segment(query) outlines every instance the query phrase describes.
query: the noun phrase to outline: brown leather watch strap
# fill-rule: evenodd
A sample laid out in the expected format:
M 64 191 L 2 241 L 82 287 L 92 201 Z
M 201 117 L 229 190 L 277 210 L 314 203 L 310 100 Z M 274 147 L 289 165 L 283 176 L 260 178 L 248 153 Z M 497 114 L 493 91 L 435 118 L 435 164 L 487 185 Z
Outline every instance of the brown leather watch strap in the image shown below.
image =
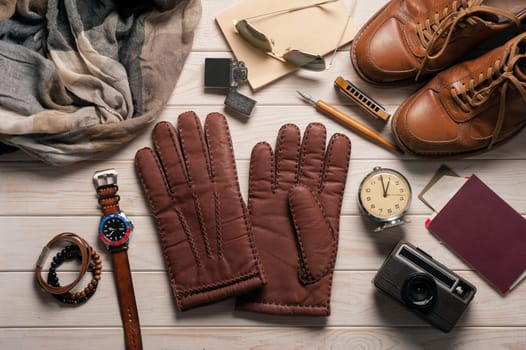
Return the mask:
M 126 350 L 142 350 L 142 343 L 139 319 L 127 251 L 127 237 L 126 241 L 117 245 L 108 245 L 112 258 L 119 305 L 124 331 Z M 117 178 L 118 174 L 116 170 L 112 168 L 95 172 L 93 179 L 97 194 L 98 200 L 105 217 L 114 214 L 122 214 L 119 205 L 120 198 L 118 194 Z
M 112 258 L 115 278 L 119 302 L 120 311 L 124 329 L 126 349 L 129 350 L 142 350 L 142 343 L 140 326 L 137 307 L 134 292 L 133 284 L 131 276 L 127 250 L 123 249 L 121 250 L 112 250 Z
M 120 209 L 119 204 L 120 196 L 116 194 L 118 190 L 118 186 L 114 184 L 104 185 L 97 188 L 97 194 L 100 205 L 103 212 L 105 216 L 108 215 L 120 213 Z

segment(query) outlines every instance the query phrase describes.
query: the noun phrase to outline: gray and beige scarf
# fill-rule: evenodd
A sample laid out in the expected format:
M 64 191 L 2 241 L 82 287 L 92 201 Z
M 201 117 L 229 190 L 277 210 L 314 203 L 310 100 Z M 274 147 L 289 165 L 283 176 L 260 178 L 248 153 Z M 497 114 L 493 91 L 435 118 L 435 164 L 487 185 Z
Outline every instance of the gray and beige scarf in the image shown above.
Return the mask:
M 137 1 L 107 0 L 0 0 L 0 143 L 18 148 L 35 157 L 53 165 L 63 165 L 92 157 L 100 153 L 115 150 L 134 138 L 141 129 L 158 117 L 171 94 L 192 46 L 194 32 L 201 15 L 200 0 L 165 0 Z

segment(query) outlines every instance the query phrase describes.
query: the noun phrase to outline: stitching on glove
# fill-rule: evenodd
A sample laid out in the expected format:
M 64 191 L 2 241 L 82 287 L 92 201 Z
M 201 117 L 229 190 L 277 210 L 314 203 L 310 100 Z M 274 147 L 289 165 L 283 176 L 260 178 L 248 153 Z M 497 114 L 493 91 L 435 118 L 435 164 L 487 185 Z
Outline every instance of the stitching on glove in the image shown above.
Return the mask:
M 190 231 L 187 223 L 182 213 L 179 208 L 175 207 L 175 210 L 191 249 L 192 254 L 197 265 L 201 267 L 201 260 L 192 235 Z M 170 189 L 169 194 L 171 201 L 175 203 L 172 187 L 170 184 L 174 183 L 167 172 L 165 172 L 159 161 L 158 157 L 149 149 L 159 168 L 165 176 L 162 176 L 166 188 Z M 163 127 L 167 128 L 168 133 L 174 149 L 176 149 L 176 143 L 175 136 L 171 127 L 167 122 L 161 122 Z M 159 156 L 164 163 L 167 163 L 166 159 L 156 138 L 154 138 L 155 145 Z M 163 240 L 163 247 L 167 246 L 164 237 L 165 231 L 159 220 L 157 220 Z M 148 195 L 150 203 L 155 212 L 159 212 L 154 206 L 150 196 Z M 175 151 L 178 158 L 179 164 L 183 164 L 179 152 Z M 143 180 L 142 173 L 140 173 L 141 182 L 143 183 L 143 188 L 147 189 Z M 166 251 L 164 255 L 167 263 L 169 266 L 169 259 Z M 171 278 L 174 279 L 174 275 L 169 268 Z
M 208 235 L 203 215 L 202 210 L 198 196 L 194 193 L 192 189 L 191 188 L 192 194 L 192 198 L 194 202 L 194 205 L 197 216 L 198 221 L 201 235 L 203 239 L 204 244 L 207 257 L 212 258 L 212 256 L 210 244 L 208 239 Z
M 343 138 L 347 142 L 349 151 L 346 158 L 345 169 L 349 168 L 351 149 L 351 143 L 348 137 L 340 133 L 336 133 L 331 137 L 328 148 L 327 155 L 332 155 L 332 152 L 337 139 Z M 337 192 L 340 199 L 338 203 L 338 213 L 341 213 L 342 206 L 343 200 L 343 196 L 345 189 L 345 183 L 343 183 L 342 190 Z M 327 173 L 324 169 L 324 179 L 323 177 L 321 192 L 323 192 L 324 185 L 325 185 Z M 336 222 L 338 226 L 333 228 L 334 232 L 339 232 L 339 221 L 340 217 L 338 216 Z M 330 157 L 328 157 L 325 168 L 328 168 L 331 164 Z
M 245 299 L 247 301 L 252 304 L 257 304 L 275 306 L 293 307 L 306 308 L 319 308 L 328 309 L 329 305 L 328 303 L 326 304 L 318 304 L 320 305 L 312 304 L 314 305 L 306 304 L 287 304 L 270 301 L 256 301 Z
M 305 146 L 310 136 L 311 130 L 313 126 L 320 126 L 323 131 L 323 138 L 325 141 L 327 132 L 326 129 L 322 123 L 313 122 L 308 125 L 304 134 L 302 143 L 301 152 L 301 164 L 299 168 L 298 178 L 300 182 L 303 174 L 305 159 L 304 155 L 305 153 Z M 319 171 L 319 176 L 318 191 L 321 186 L 322 182 L 323 163 Z M 324 157 L 325 145 L 324 143 L 321 143 L 320 146 L 322 157 Z
M 261 264 L 259 256 L 257 253 L 254 237 L 252 231 L 250 222 L 248 219 L 248 214 L 246 206 L 241 195 L 238 176 L 236 166 L 234 155 L 233 145 L 228 125 L 223 115 L 219 113 L 211 113 L 206 117 L 215 116 L 220 117 L 221 121 L 222 127 L 227 137 L 230 154 L 230 160 L 235 178 L 236 190 L 236 195 L 240 203 L 240 205 L 243 211 L 243 217 L 245 229 L 245 233 L 248 238 L 253 262 L 253 267 L 258 271 L 255 274 L 264 285 L 266 282 L 264 271 Z M 218 221 L 216 219 L 216 227 L 219 227 L 219 231 L 217 231 L 217 236 L 222 238 L 221 231 L 221 224 L 217 225 Z M 218 196 L 216 209 L 221 207 L 221 202 Z M 207 133 L 206 137 L 209 137 Z M 215 191 L 213 195 L 216 195 Z M 218 248 L 219 250 L 219 243 Z
M 241 195 L 238 177 L 234 155 L 233 145 L 228 125 L 226 121 L 222 115 L 223 126 L 228 137 L 228 143 L 230 150 L 232 168 L 234 169 L 236 189 L 236 194 L 240 203 L 241 207 L 243 211 L 243 218 L 245 225 L 245 232 L 249 239 L 249 244 L 251 249 L 252 257 L 254 263 L 254 267 L 260 273 L 256 275 L 262 282 L 264 285 L 266 282 L 264 271 L 256 248 L 254 237 L 252 230 L 250 221 L 248 219 L 248 214 L 246 206 Z
M 273 301 L 268 301 L 264 299 L 257 300 L 245 297 L 248 295 L 241 296 L 241 298 L 245 303 L 250 304 L 256 304 L 274 306 L 298 307 L 313 308 L 322 308 L 329 313 L 330 308 L 331 292 L 331 288 L 333 281 L 334 271 L 329 271 L 328 277 L 330 281 L 324 285 L 325 289 L 325 295 L 327 296 L 323 304 L 286 304 Z
M 175 205 L 175 210 L 191 249 L 192 254 L 197 265 L 201 267 L 201 260 L 192 235 L 183 214 L 179 208 Z M 168 183 L 165 182 L 166 187 L 170 189 L 169 194 L 172 202 L 175 202 L 172 190 L 173 191 L 171 184 L 174 183 L 168 172 L 166 172 L 159 162 L 158 158 L 154 154 L 154 158 L 159 168 L 165 176 L 161 177 L 168 180 Z M 175 150 L 177 150 L 175 136 L 171 127 L 167 122 L 162 122 L 164 127 L 167 128 L 168 134 L 170 135 L 170 139 Z M 154 138 L 155 145 L 160 158 L 166 164 L 167 162 L 159 144 L 158 145 L 157 139 Z M 179 152 L 175 151 L 178 158 L 179 164 L 183 164 Z M 160 231 L 164 234 L 164 230 L 159 222 Z M 165 258 L 168 263 L 168 256 L 166 252 Z M 150 202 L 153 208 L 153 201 L 149 198 Z M 166 247 L 166 242 L 163 242 L 163 247 Z M 147 188 L 146 187 L 143 181 L 143 188 Z M 187 177 L 190 176 L 187 172 Z M 141 182 L 142 180 L 142 173 L 141 175 Z M 172 279 L 173 275 L 171 275 Z
M 297 136 L 296 149 L 296 159 L 299 159 L 300 143 L 300 131 L 298 127 L 294 124 L 289 123 L 282 126 L 279 131 L 279 139 L 277 149 L 278 147 L 279 151 L 277 155 L 277 159 L 275 163 L 276 169 L 276 176 L 274 177 L 275 187 L 277 189 L 279 185 L 279 180 L 280 168 L 283 158 L 282 159 L 283 146 L 282 148 L 284 138 L 286 133 L 284 132 L 286 129 L 293 128 L 296 132 Z M 295 176 L 294 183 L 297 183 L 298 179 L 298 165 L 299 167 L 298 160 L 295 164 L 294 170 Z
M 222 230 L 221 211 L 219 198 L 216 192 L 214 190 L 214 195 L 215 217 L 216 228 L 217 246 L 217 254 L 219 258 L 223 258 Z
M 165 262 L 167 266 L 167 270 L 171 281 L 171 285 L 174 286 L 175 277 L 171 263 L 167 253 L 167 246 L 165 228 L 162 224 L 158 217 L 159 210 L 153 203 L 152 198 L 149 191 L 147 190 L 142 173 L 138 167 L 137 167 L 140 180 L 142 184 L 142 188 L 144 189 L 149 201 L 153 211 L 157 215 L 154 215 L 156 221 L 159 228 L 159 235 L 162 242 L 163 251 L 163 255 Z M 150 148 L 144 148 L 140 151 L 146 151 L 150 152 L 159 169 L 162 169 L 158 158 Z M 195 245 L 193 248 L 191 242 L 190 244 L 192 253 L 195 259 L 197 258 L 194 251 Z M 164 176 L 161 176 L 166 187 L 169 188 L 168 184 Z M 170 192 L 169 194 L 172 201 L 173 201 L 172 193 Z
M 247 209 L 244 203 L 239 191 L 237 191 L 239 200 L 243 211 L 243 218 L 245 225 L 245 232 L 249 239 L 249 243 L 252 255 L 252 259 L 254 263 L 254 267 L 259 273 L 258 278 L 263 282 L 261 283 L 266 284 L 266 279 L 264 271 L 258 254 L 257 253 L 254 236 L 252 230 L 251 223 L 248 219 L 248 214 Z
M 173 130 L 168 122 L 160 122 L 161 125 L 166 128 L 170 137 L 170 140 L 174 149 L 177 150 L 177 142 L 174 135 Z M 167 181 L 168 179 L 167 187 L 170 191 L 170 196 L 173 201 L 172 191 L 173 191 L 172 185 L 174 184 L 174 179 L 171 179 L 168 173 L 164 171 L 164 168 L 157 162 L 159 164 L 159 168 L 166 177 Z M 154 138 L 156 149 L 160 157 L 164 164 L 167 164 L 166 159 L 161 151 L 161 148 L 156 138 Z M 184 164 L 184 162 L 181 158 L 180 152 L 176 151 L 177 156 L 179 164 Z M 182 173 L 185 173 L 186 179 L 184 180 L 188 181 L 188 177 L 189 175 L 185 168 Z M 159 124 L 156 128 L 160 127 Z M 164 180 L 164 175 L 163 178 Z
M 208 146 L 208 156 L 210 167 L 210 178 L 212 183 L 215 183 L 215 167 L 214 156 L 213 151 L 209 144 L 210 137 L 207 122 L 208 124 L 208 119 L 211 115 L 215 115 L 213 113 L 209 113 L 211 114 L 208 114 L 205 120 L 204 133 L 205 131 L 205 141 Z
M 194 117 L 194 121 L 199 135 L 199 139 L 201 144 L 201 148 L 202 152 L 205 156 L 205 163 L 207 168 L 209 179 L 211 176 L 211 172 L 212 174 L 210 163 L 210 161 L 208 157 L 209 154 L 207 145 L 205 145 L 204 135 L 203 134 L 203 130 L 201 126 L 201 122 L 198 116 L 193 112 L 190 113 L 192 113 Z
M 337 133 L 332 136 L 330 140 L 329 145 L 327 152 L 328 155 L 332 155 L 332 152 L 337 139 L 342 138 L 347 142 L 349 146 L 349 150 L 351 149 L 351 145 L 350 141 L 348 137 L 340 133 Z M 331 160 L 328 156 L 323 172 L 324 176 L 322 182 L 321 189 L 320 187 L 320 192 L 323 192 L 327 174 L 328 173 L 324 170 L 331 165 Z M 343 190 L 337 193 L 342 195 L 340 197 L 340 202 L 338 208 L 341 214 L 341 207 L 342 203 L 345 184 L 343 184 Z M 350 152 L 351 151 L 347 152 L 346 163 L 345 167 L 348 169 L 350 160 Z
M 188 242 L 191 248 L 191 251 L 197 265 L 197 266 L 201 267 L 202 266 L 200 256 L 196 246 L 191 232 L 189 228 L 185 218 L 181 210 L 177 207 L 175 207 L 175 210 Z M 165 249 L 167 249 L 167 245 L 165 243 L 164 245 Z M 164 229 L 163 232 L 164 234 Z
M 263 141 L 257 143 L 252 149 L 250 165 L 249 172 L 249 188 L 248 195 L 249 199 L 248 204 L 249 210 L 250 212 L 250 198 L 252 198 L 254 193 L 253 186 L 254 181 L 252 180 L 254 171 L 255 162 L 252 161 L 253 157 L 253 153 L 256 148 L 261 145 L 267 148 L 269 156 L 268 163 L 270 163 L 270 170 L 271 172 L 269 182 L 270 180 L 270 189 L 273 195 L 276 190 L 275 183 L 274 178 L 275 180 L 275 163 L 274 154 L 270 145 L 267 142 Z
M 329 282 L 326 286 L 326 291 L 325 295 L 327 296 L 326 299 L 325 303 L 330 307 L 330 303 L 331 297 L 333 280 L 334 274 L 334 270 L 331 270 L 329 274 Z M 335 261 L 334 262 L 335 264 Z
M 252 271 L 254 272 L 247 273 L 230 279 L 212 283 L 207 284 L 189 289 L 183 290 L 179 289 L 177 293 L 177 298 L 180 299 L 205 292 L 216 290 L 220 288 L 225 287 L 232 285 L 232 286 L 244 281 L 256 278 L 260 279 L 258 271 Z
M 190 165 L 188 161 L 189 157 L 188 153 L 186 151 L 182 127 L 178 127 L 179 139 L 180 139 L 182 152 L 184 152 L 184 163 L 186 167 L 187 171 L 188 182 L 191 188 L 192 187 L 193 181 L 191 175 L 191 169 Z M 204 138 L 202 133 L 202 129 L 200 127 L 196 127 L 198 132 L 201 145 L 201 150 L 204 155 L 208 155 L 204 142 Z M 190 114 L 194 117 L 194 121 L 195 125 L 201 125 L 200 120 L 193 110 L 185 113 L 182 115 Z M 208 157 L 205 156 L 205 164 L 206 166 L 210 178 L 211 170 Z M 183 117 L 181 115 L 179 118 Z
M 248 219 L 248 214 L 247 209 L 240 195 L 239 196 L 243 211 L 243 216 L 245 224 L 246 229 L 246 233 L 249 239 L 249 244 L 251 249 L 252 257 L 254 264 L 254 268 L 260 273 L 257 276 L 263 284 L 267 283 L 265 274 L 258 254 L 257 253 L 254 237 L 250 221 Z
M 216 230 L 216 234 L 217 254 L 219 258 L 223 258 L 223 243 L 222 232 L 221 209 L 221 203 L 218 195 L 216 190 L 214 190 L 214 216 Z M 208 122 L 208 118 L 219 118 L 224 125 L 226 122 L 224 118 L 221 114 L 217 113 L 209 113 L 206 118 L 205 123 L 205 136 L 207 141 L 210 140 L 210 136 L 209 131 L 207 124 Z M 208 146 L 208 153 L 210 161 L 211 180 L 214 185 L 215 183 L 215 167 L 214 156 L 212 148 Z
M 308 259 L 304 249 L 299 226 L 296 221 L 296 213 L 293 206 L 289 206 L 295 229 L 297 233 L 298 247 L 300 251 L 298 255 L 298 261 L 301 271 L 299 276 L 300 280 L 303 284 L 310 284 L 318 281 L 330 271 L 334 265 L 336 259 L 337 247 L 335 240 L 337 240 L 337 233 L 336 235 L 328 219 L 322 206 L 315 194 L 310 188 L 302 184 L 296 186 L 301 186 L 307 189 L 313 196 L 321 212 L 325 222 L 328 227 L 329 228 L 332 240 L 331 245 L 331 256 L 327 266 L 317 275 L 313 275 L 309 266 Z M 292 201 L 294 196 L 294 191 L 289 191 L 289 201 Z

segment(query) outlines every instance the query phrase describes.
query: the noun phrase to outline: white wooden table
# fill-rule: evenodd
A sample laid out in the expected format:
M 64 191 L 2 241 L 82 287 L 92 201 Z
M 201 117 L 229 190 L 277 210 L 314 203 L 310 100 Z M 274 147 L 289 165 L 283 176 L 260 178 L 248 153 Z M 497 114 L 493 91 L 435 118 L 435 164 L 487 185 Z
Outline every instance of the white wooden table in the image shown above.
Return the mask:
M 98 241 L 97 230 L 100 215 L 91 180 L 94 170 L 114 167 L 118 170 L 122 208 L 132 217 L 136 227 L 129 250 L 145 349 L 500 349 L 526 349 L 526 287 L 524 283 L 503 298 L 425 230 L 423 221 L 431 215 L 430 210 L 414 196 L 409 216 L 411 224 L 381 233 L 372 233 L 373 225 L 363 220 L 358 211 L 356 194 L 361 178 L 375 166 L 392 167 L 405 173 L 417 195 L 441 163 L 417 159 L 410 156 L 399 157 L 375 145 L 304 104 L 294 93 L 298 89 L 330 102 L 376 128 L 386 137 L 390 138 L 389 125 L 375 122 L 356 107 L 345 105 L 333 88 L 333 78 L 340 75 L 356 83 L 392 112 L 416 87 L 383 89 L 370 86 L 359 79 L 352 68 L 347 47 L 338 53 L 332 71 L 317 74 L 301 72 L 291 75 L 253 94 L 245 85 L 241 92 L 251 95 L 258 103 L 252 117 L 246 121 L 229 117 L 241 187 L 246 199 L 249 151 L 256 142 L 265 140 L 273 144 L 279 127 L 284 123 L 295 123 L 303 129 L 311 121 L 323 122 L 330 133 L 341 132 L 350 136 L 353 145 L 349 175 L 342 212 L 339 249 L 332 298 L 332 314 L 328 318 L 282 317 L 235 312 L 233 299 L 182 313 L 176 313 L 155 226 L 134 173 L 133 158 L 137 149 L 151 144 L 149 129 L 133 142 L 106 159 L 97 159 L 63 168 L 54 168 L 33 160 L 19 152 L 0 158 L 0 349 L 121 349 L 124 342 L 109 255 Z M 405 238 L 428 252 L 476 285 L 479 292 L 456 328 L 449 334 L 439 332 L 376 290 L 370 281 L 390 249 L 400 238 Z M 104 266 L 103 279 L 94 297 L 82 307 L 62 306 L 39 289 L 33 275 L 34 266 L 43 245 L 54 235 L 66 231 L 76 232 L 88 240 L 102 254 Z M 231 4 L 230 0 L 203 0 L 203 14 L 192 51 L 172 97 L 160 119 L 174 121 L 181 112 L 194 109 L 202 118 L 210 112 L 223 110 L 223 96 L 203 92 L 204 57 L 231 57 L 230 52 L 214 21 L 214 15 Z M 522 214 L 526 214 L 526 135 L 524 131 L 502 147 L 474 158 L 445 162 L 460 175 L 476 174 Z M 386 0 L 358 0 L 353 17 L 355 25 L 362 25 Z

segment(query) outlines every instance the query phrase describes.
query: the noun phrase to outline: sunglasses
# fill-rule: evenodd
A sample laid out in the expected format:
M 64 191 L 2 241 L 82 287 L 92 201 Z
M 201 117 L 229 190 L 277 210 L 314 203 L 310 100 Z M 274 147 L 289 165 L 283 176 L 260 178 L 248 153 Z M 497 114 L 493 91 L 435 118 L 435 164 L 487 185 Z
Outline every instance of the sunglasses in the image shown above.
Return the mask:
M 329 65 L 326 65 L 325 59 L 320 55 L 309 53 L 295 49 L 287 49 L 283 54 L 277 54 L 274 50 L 273 41 L 247 21 L 257 18 L 283 13 L 287 13 L 318 6 L 325 4 L 334 2 L 339 0 L 327 0 L 321 2 L 309 5 L 276 11 L 250 17 L 240 20 L 235 20 L 234 25 L 239 35 L 253 47 L 261 50 L 270 56 L 284 63 L 287 63 L 303 69 L 314 71 L 323 71 L 329 69 L 334 58 L 334 54 L 339 46 L 346 30 L 351 16 L 349 15 L 342 34 L 334 51 L 332 60 Z

